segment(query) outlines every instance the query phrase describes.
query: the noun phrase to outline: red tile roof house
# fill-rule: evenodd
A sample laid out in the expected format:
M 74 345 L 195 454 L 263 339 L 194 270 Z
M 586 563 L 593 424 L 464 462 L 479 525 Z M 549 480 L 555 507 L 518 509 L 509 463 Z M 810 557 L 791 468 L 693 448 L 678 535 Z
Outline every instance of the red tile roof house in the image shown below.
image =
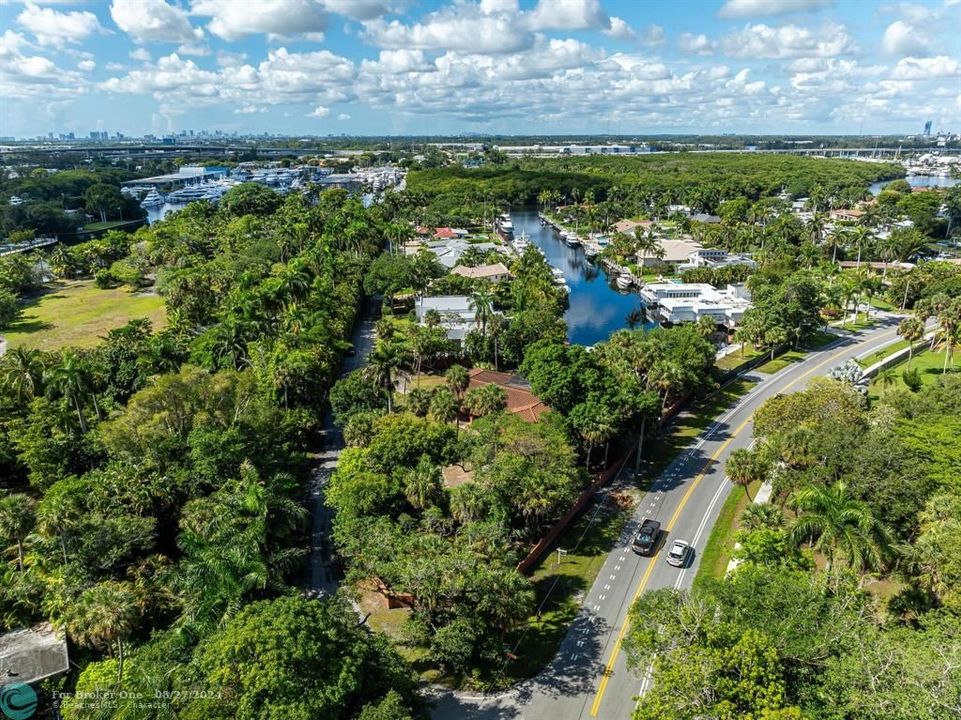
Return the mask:
M 519 376 L 511 374 L 482 369 L 472 369 L 469 373 L 469 383 L 468 390 L 490 384 L 494 384 L 502 388 L 507 396 L 506 411 L 519 417 L 528 422 L 537 422 L 544 413 L 548 412 L 550 408 L 531 392 L 528 383 Z
M 433 237 L 439 239 L 452 239 L 458 237 L 458 235 L 452 228 L 446 227 L 442 227 L 435 230 Z

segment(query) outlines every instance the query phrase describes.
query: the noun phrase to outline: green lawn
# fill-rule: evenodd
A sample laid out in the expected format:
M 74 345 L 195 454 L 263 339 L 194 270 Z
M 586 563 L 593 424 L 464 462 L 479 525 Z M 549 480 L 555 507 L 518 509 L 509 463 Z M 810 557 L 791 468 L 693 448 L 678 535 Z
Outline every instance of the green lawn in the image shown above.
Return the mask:
M 883 359 L 907 347 L 910 343 L 906 340 L 899 340 L 858 361 L 862 367 L 869 367 Z
M 732 489 L 721 509 L 701 556 L 699 568 L 694 581 L 695 586 L 701 585 L 709 578 L 722 578 L 725 574 L 734 550 L 734 534 L 739 529 L 741 517 L 749 502 L 742 488 L 738 487 Z M 755 497 L 761 482 L 755 482 L 749 487 L 751 498 Z
M 733 370 L 742 364 L 765 354 L 765 350 L 760 350 L 747 343 L 742 349 L 740 348 L 733 352 L 728 354 L 716 361 L 715 366 L 719 369 L 725 371 Z
M 114 221 L 95 222 L 86 224 L 82 229 L 84 231 L 96 231 L 112 229 L 122 227 L 138 221 L 132 220 L 112 220 Z
M 98 344 L 108 331 L 121 326 L 134 319 L 146 317 L 151 320 L 155 330 L 165 326 L 167 321 L 163 300 L 156 294 L 132 293 L 123 288 L 104 290 L 97 288 L 92 281 L 82 281 L 53 283 L 47 286 L 46 292 L 29 301 L 20 320 L 3 333 L 11 348 L 20 346 L 52 351 L 68 346 L 88 347 Z
M 945 357 L 943 347 L 932 352 L 926 349 L 916 350 L 911 365 L 911 369 L 918 369 L 923 384 L 932 384 L 942 373 Z M 870 388 L 870 396 L 873 400 L 878 397 L 881 391 L 889 387 L 902 389 L 906 387 L 902 377 L 902 371 L 907 368 L 907 357 L 905 360 L 889 368 L 891 372 L 879 374 L 872 382 Z M 961 372 L 961 350 L 956 350 L 948 363 L 948 373 L 954 373 Z
M 807 353 L 797 350 L 790 350 L 756 368 L 757 371 L 768 374 L 773 374 L 778 372 L 788 366 L 795 363 L 800 362 L 805 359 Z
M 869 317 L 865 312 L 859 312 L 854 322 L 847 321 L 842 327 L 841 321 L 837 321 L 831 324 L 837 328 L 853 332 L 873 327 L 876 323 L 876 317 Z

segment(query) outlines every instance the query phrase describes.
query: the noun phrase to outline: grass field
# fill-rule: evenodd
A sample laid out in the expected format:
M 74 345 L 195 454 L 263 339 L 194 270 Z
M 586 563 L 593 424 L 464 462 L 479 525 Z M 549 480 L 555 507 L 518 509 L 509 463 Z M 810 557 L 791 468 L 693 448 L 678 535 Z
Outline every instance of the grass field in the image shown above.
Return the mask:
M 945 357 L 943 349 L 938 349 L 933 352 L 925 349 L 916 349 L 911 365 L 911 369 L 917 369 L 924 384 L 932 384 L 942 373 Z M 906 387 L 901 374 L 907 367 L 907 358 L 891 367 L 889 372 L 882 371 L 870 385 L 870 396 L 873 400 L 878 397 L 880 392 L 890 387 L 902 389 Z M 961 349 L 957 349 L 949 361 L 947 368 L 948 373 L 956 373 L 961 372 Z
M 118 228 L 139 221 L 135 220 L 115 220 L 111 221 L 107 221 L 95 222 L 86 224 L 83 228 L 84 231 L 97 231 Z
M 97 288 L 92 281 L 55 282 L 47 286 L 47 291 L 27 303 L 21 319 L 4 333 L 10 347 L 24 347 L 52 351 L 68 346 L 88 347 L 98 344 L 108 331 L 121 326 L 134 319 L 146 317 L 152 321 L 155 330 L 166 325 L 166 314 L 162 298 L 154 294 L 133 294 L 123 288 L 104 290 Z
M 694 581 L 695 586 L 701 585 L 709 578 L 720 578 L 724 576 L 734 550 L 734 536 L 740 525 L 740 518 L 750 502 L 741 487 L 732 487 L 732 491 L 723 504 L 701 556 L 699 568 Z M 752 499 L 760 487 L 760 481 L 750 484 L 749 489 Z
M 739 348 L 733 352 L 726 355 L 716 361 L 716 367 L 721 370 L 732 370 L 744 363 L 766 354 L 766 351 L 757 349 L 747 342 L 743 349 Z
M 858 361 L 861 366 L 866 368 L 893 354 L 898 351 L 908 347 L 909 343 L 905 340 L 899 340 Z
M 805 359 L 807 353 L 797 350 L 790 350 L 773 359 L 757 367 L 756 370 L 763 373 L 770 374 L 776 373 L 788 366 L 795 363 L 800 362 Z

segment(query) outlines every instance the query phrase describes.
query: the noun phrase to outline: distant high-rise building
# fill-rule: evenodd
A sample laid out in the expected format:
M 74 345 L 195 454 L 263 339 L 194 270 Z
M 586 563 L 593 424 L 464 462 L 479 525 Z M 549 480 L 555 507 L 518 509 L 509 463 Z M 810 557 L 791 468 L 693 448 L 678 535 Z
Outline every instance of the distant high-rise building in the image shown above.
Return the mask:
M 925 122 L 923 136 L 928 137 L 931 133 L 932 123 L 931 119 Z

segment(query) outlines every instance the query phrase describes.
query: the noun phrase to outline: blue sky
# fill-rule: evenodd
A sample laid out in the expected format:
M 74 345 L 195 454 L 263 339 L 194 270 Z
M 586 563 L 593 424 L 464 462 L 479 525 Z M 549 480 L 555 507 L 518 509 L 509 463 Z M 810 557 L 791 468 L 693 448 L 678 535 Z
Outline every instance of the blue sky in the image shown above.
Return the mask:
M 961 133 L 961 0 L 874 2 L 870 0 L 249 0 L 32 0 L 0 0 L 0 135 L 32 136 L 53 132 L 103 130 L 136 135 L 193 129 L 300 134 L 585 133 L 916 133 L 930 119 L 936 128 Z

